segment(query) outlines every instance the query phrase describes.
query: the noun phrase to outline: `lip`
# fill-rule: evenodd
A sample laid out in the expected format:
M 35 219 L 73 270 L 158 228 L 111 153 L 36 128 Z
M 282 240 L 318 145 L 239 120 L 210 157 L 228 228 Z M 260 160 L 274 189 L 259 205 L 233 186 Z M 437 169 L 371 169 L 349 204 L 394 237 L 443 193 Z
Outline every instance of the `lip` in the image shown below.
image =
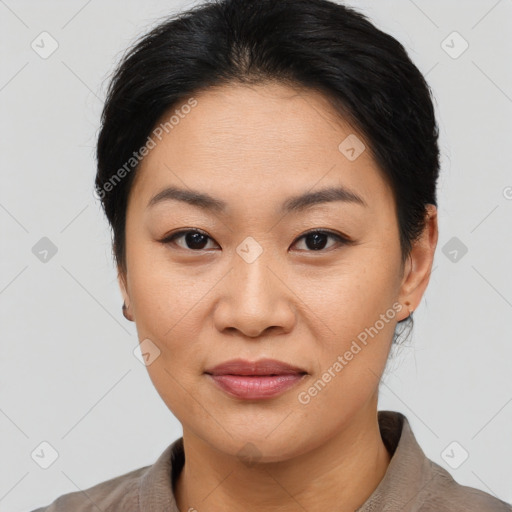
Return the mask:
M 268 399 L 280 395 L 300 382 L 308 373 L 303 369 L 277 360 L 265 359 L 253 362 L 240 359 L 235 359 L 223 363 L 205 371 L 205 373 L 218 387 L 229 395 L 243 400 Z
M 255 361 L 251 361 L 240 359 L 233 359 L 220 364 L 206 370 L 205 373 L 213 375 L 241 375 L 245 376 L 249 375 L 256 376 L 284 375 L 295 374 L 303 374 L 308 373 L 303 369 L 275 359 L 262 359 Z

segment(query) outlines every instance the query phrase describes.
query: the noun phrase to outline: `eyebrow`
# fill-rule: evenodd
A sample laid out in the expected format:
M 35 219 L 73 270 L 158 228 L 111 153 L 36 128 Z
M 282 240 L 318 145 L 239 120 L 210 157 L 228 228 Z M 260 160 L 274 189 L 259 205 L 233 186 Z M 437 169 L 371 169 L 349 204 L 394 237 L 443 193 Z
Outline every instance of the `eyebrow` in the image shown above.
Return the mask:
M 293 212 L 299 212 L 315 205 L 331 202 L 338 201 L 357 204 L 367 207 L 367 205 L 363 198 L 354 192 L 342 186 L 329 187 L 313 192 L 309 192 L 288 198 L 282 205 L 278 213 L 285 214 Z M 178 201 L 186 203 L 204 210 L 218 213 L 222 213 L 226 210 L 228 205 L 225 201 L 213 197 L 206 193 L 188 189 L 183 189 L 173 186 L 165 188 L 152 197 L 146 208 L 150 208 L 157 204 L 168 201 Z

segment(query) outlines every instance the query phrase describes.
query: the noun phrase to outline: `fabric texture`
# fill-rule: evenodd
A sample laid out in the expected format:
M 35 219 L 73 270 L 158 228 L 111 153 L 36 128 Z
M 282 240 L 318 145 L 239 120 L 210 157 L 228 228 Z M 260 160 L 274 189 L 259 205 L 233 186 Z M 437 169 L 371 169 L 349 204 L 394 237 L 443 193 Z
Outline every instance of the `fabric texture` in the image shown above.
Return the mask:
M 378 411 L 379 426 L 383 440 L 392 457 L 383 479 L 367 500 L 355 512 L 512 512 L 512 506 L 482 491 L 458 484 L 445 469 L 427 458 L 415 439 L 408 421 L 403 414 L 393 411 Z M 106 481 L 84 490 L 62 495 L 47 507 L 39 508 L 33 512 L 179 512 L 173 492 L 173 483 L 182 470 L 185 459 L 182 436 L 167 447 L 153 465 L 143 467 Z

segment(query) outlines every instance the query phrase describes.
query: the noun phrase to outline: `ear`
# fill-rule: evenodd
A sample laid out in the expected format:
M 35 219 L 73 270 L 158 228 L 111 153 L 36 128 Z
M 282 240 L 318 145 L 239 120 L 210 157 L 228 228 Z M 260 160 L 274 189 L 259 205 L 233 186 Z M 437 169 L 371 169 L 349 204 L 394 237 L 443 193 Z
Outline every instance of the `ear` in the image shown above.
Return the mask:
M 125 272 L 119 267 L 117 269 L 117 277 L 122 296 L 123 296 L 124 303 L 129 307 L 130 301 L 128 292 L 127 281 L 127 277 Z
M 434 205 L 429 204 L 425 206 L 427 207 L 425 227 L 419 239 L 413 243 L 410 254 L 405 262 L 402 282 L 400 287 L 399 302 L 405 306 L 404 313 L 399 316 L 398 320 L 406 319 L 410 311 L 416 310 L 420 303 L 423 295 L 429 282 L 436 247 L 438 239 L 438 224 L 437 209 Z
M 133 322 L 134 318 L 130 310 L 131 306 L 129 296 L 127 282 L 127 277 L 126 272 L 122 271 L 123 270 L 118 266 L 118 281 L 123 298 L 124 303 L 123 306 L 123 314 L 126 319 Z

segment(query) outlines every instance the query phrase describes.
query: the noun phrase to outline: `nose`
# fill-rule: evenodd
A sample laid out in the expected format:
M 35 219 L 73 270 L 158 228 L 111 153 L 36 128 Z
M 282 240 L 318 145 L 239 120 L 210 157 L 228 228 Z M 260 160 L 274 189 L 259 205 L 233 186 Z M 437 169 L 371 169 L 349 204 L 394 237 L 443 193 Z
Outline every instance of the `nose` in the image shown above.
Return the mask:
M 294 294 L 286 283 L 286 278 L 264 253 L 250 263 L 235 253 L 232 269 L 223 280 L 223 284 L 219 291 L 221 295 L 214 313 L 214 323 L 219 332 L 238 332 L 250 338 L 258 338 L 272 331 L 276 334 L 291 332 L 296 321 L 296 312 L 293 301 Z

